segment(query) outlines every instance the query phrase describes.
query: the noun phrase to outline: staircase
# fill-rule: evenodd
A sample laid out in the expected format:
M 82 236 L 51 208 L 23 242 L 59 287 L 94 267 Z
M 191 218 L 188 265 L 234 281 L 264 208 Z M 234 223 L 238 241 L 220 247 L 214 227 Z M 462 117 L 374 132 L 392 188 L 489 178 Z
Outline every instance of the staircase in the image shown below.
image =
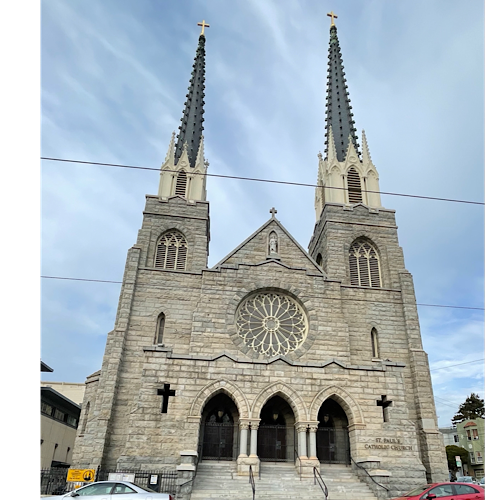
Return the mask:
M 255 477 L 255 500 L 324 500 L 324 496 L 320 488 L 312 478 L 300 478 L 294 467 L 293 463 L 276 463 L 264 462 L 261 466 L 261 478 Z M 236 464 L 232 462 L 203 462 L 199 464 L 191 496 L 191 500 L 229 499 L 234 500 L 252 500 L 252 490 L 248 476 L 238 476 L 236 472 Z M 321 465 L 321 475 L 328 488 L 328 500 L 377 500 L 366 484 L 360 481 L 350 468 L 340 465 Z

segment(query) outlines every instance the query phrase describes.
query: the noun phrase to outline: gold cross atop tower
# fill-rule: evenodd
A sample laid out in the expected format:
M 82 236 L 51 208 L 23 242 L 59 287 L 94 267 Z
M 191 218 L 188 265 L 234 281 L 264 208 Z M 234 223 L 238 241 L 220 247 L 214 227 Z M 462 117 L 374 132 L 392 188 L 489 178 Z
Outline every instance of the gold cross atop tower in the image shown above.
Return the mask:
M 332 10 L 331 12 L 326 14 L 328 15 L 326 16 L 331 17 L 331 26 L 334 26 L 335 25 L 334 20 L 334 18 L 338 18 L 338 17 Z
M 197 25 L 202 27 L 202 30 L 200 35 L 204 35 L 204 31 L 205 27 L 210 27 L 210 25 L 205 23 L 205 21 L 204 19 L 201 23 L 197 23 Z

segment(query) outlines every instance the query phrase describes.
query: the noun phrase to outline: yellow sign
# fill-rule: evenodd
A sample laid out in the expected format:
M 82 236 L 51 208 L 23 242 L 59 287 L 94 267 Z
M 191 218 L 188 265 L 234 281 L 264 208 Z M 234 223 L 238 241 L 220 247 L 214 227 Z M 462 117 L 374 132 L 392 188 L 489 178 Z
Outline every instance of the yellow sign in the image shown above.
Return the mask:
M 93 482 L 95 478 L 95 470 L 91 469 L 68 469 L 67 480 L 69 482 Z

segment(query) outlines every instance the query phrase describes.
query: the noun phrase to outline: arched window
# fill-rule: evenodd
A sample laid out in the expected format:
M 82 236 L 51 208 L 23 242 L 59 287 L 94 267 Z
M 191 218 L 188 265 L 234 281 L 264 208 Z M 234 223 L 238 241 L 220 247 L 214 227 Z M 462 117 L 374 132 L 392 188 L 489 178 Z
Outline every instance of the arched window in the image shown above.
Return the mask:
M 81 434 L 85 433 L 88 418 L 90 410 L 90 400 L 86 405 L 80 433 Z
M 355 168 L 351 167 L 348 172 L 347 178 L 349 203 L 362 203 L 361 181 L 358 173 Z
M 351 285 L 381 288 L 380 268 L 379 257 L 372 244 L 366 240 L 361 239 L 354 242 L 351 246 L 349 253 L 349 259 L 350 277 Z
M 187 251 L 187 243 L 185 237 L 178 231 L 173 230 L 166 233 L 161 237 L 157 245 L 154 267 L 164 269 L 181 270 L 185 270 Z
M 316 263 L 320 266 L 322 266 L 322 257 L 321 253 L 318 253 L 317 257 L 316 258 Z
M 186 196 L 187 178 L 186 174 L 184 170 L 180 170 L 177 177 L 175 192 L 175 195 L 179 195 L 184 197 Z
M 155 336 L 156 340 L 156 344 L 164 343 L 163 342 L 163 336 L 165 324 L 165 317 L 164 313 L 162 313 L 158 316 L 157 323 L 156 334 Z
M 372 328 L 371 333 L 372 356 L 374 358 L 379 358 L 378 334 L 376 328 Z

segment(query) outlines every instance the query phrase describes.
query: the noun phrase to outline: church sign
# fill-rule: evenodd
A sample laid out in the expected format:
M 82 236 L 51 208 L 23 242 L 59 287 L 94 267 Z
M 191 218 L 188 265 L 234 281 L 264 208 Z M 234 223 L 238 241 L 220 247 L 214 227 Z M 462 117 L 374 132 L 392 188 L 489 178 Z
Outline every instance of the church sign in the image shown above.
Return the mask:
M 413 450 L 413 446 L 409 445 L 403 445 L 401 439 L 397 438 L 375 438 L 375 443 L 372 444 L 366 443 L 365 446 L 366 449 L 390 449 L 394 451 L 409 451 Z

